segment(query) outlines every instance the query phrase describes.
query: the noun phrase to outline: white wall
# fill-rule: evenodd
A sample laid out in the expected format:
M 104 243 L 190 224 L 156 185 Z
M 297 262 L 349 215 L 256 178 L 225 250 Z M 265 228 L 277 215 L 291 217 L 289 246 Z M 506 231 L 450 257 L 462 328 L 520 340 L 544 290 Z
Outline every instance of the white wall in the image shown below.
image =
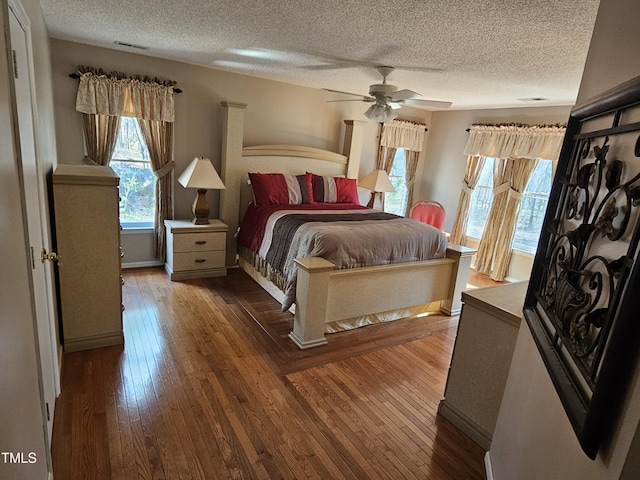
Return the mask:
M 640 417 L 640 362 L 629 366 L 632 370 L 632 377 L 620 416 L 613 428 L 613 434 L 605 442 L 595 461 L 589 460 L 581 450 L 526 324 L 520 330 L 489 456 L 495 480 L 526 479 L 600 480 L 624 478 L 638 478 L 640 455 L 640 440 L 638 436 Z M 640 41 L 640 11 L 636 0 L 602 0 L 598 14 L 578 98 L 580 103 L 592 96 L 640 74 L 640 59 L 636 48 Z

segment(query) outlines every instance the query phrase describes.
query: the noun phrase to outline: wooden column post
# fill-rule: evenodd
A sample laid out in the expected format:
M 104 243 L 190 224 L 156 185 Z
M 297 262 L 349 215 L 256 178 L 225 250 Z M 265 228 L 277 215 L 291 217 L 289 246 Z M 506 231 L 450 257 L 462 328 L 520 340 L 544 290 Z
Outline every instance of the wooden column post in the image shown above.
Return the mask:
M 227 237 L 226 252 L 226 267 L 236 267 L 237 246 L 235 236 L 239 223 L 239 206 L 241 182 L 240 164 L 242 160 L 244 112 L 246 104 L 227 102 L 221 102 L 223 109 L 221 162 L 221 178 L 225 186 L 225 190 L 221 190 L 220 203 L 220 219 L 229 226 Z
M 349 158 L 348 170 L 346 173 L 347 178 L 358 178 L 359 172 L 359 167 L 362 154 L 362 150 L 364 137 L 364 129 L 366 125 L 366 121 L 352 120 L 344 120 L 345 125 L 345 133 L 343 149 L 343 154 Z
M 333 263 L 319 257 L 295 259 L 298 268 L 297 281 L 296 308 L 293 330 L 288 337 L 301 349 L 306 349 L 326 344 L 327 342 L 324 334 L 327 311 L 327 300 L 329 296 L 329 274 L 336 268 Z
M 472 258 L 476 250 L 467 247 L 455 245 L 451 245 L 447 248 L 446 257 L 456 260 L 451 277 L 448 299 L 441 302 L 441 311 L 447 315 L 456 315 L 460 314 L 462 307 L 462 292 L 466 287 Z

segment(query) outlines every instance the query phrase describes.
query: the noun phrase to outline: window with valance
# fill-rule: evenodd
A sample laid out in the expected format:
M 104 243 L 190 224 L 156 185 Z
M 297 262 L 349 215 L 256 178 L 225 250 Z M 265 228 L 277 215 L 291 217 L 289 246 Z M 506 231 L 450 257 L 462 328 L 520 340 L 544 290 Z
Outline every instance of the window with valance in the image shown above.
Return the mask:
M 487 204 L 485 211 L 486 217 L 479 223 L 483 225 L 475 266 L 476 270 L 486 274 L 495 280 L 504 280 L 507 274 L 523 198 L 527 198 L 527 187 L 531 177 L 548 176 L 549 186 L 561 148 L 566 128 L 559 125 L 479 125 L 471 125 L 470 134 L 464 152 L 468 156 L 467 166 L 455 222 L 451 237 L 453 243 L 464 244 L 468 233 L 469 215 L 475 201 L 480 197 L 476 190 L 480 181 L 487 176 L 490 167 L 490 185 L 482 185 L 487 194 L 480 200 Z M 541 210 L 540 205 L 536 205 L 527 200 L 527 208 Z
M 173 155 L 174 89 L 175 82 L 125 75 L 119 72 L 106 73 L 100 70 L 89 67 L 79 66 L 79 86 L 76 101 L 76 110 L 83 114 L 83 126 L 86 154 L 84 160 L 86 164 L 109 165 L 112 158 L 121 123 L 121 118 L 126 117 L 136 119 L 148 153 L 155 180 L 155 191 L 154 246 L 155 256 L 164 262 L 165 253 L 164 220 L 172 218 L 172 184 L 171 173 L 174 167 Z
M 415 178 L 417 169 L 419 156 L 424 143 L 425 125 L 401 120 L 393 120 L 383 124 L 380 136 L 379 149 L 375 168 L 385 170 L 390 176 L 396 190 L 402 192 L 402 198 L 398 198 L 395 203 L 399 203 L 398 210 L 393 212 L 404 216 L 409 210 L 412 204 Z M 403 162 L 403 165 L 398 165 L 397 162 Z

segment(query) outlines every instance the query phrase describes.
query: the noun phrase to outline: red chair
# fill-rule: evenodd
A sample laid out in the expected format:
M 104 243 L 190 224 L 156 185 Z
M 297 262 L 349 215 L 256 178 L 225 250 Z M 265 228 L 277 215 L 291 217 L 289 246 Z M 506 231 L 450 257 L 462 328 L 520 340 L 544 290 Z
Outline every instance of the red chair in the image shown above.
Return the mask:
M 414 204 L 410 210 L 409 217 L 424 223 L 431 225 L 443 232 L 445 220 L 445 209 L 439 202 L 432 200 L 420 200 Z

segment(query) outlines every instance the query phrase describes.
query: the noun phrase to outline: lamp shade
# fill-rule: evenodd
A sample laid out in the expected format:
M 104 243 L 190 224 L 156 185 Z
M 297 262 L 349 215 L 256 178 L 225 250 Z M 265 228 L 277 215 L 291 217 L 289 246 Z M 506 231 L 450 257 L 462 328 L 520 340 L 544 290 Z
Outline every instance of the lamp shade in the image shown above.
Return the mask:
M 391 183 L 387 174 L 384 170 L 376 169 L 364 178 L 364 179 L 359 182 L 359 186 L 366 188 L 374 192 L 393 192 L 396 190 Z
M 226 189 L 214 167 L 209 159 L 204 157 L 196 157 L 182 173 L 177 180 L 184 188 L 208 189 Z
M 390 105 L 377 102 L 369 108 L 364 114 L 367 117 L 372 120 L 382 123 L 390 121 L 394 119 L 398 116 L 394 111 Z

